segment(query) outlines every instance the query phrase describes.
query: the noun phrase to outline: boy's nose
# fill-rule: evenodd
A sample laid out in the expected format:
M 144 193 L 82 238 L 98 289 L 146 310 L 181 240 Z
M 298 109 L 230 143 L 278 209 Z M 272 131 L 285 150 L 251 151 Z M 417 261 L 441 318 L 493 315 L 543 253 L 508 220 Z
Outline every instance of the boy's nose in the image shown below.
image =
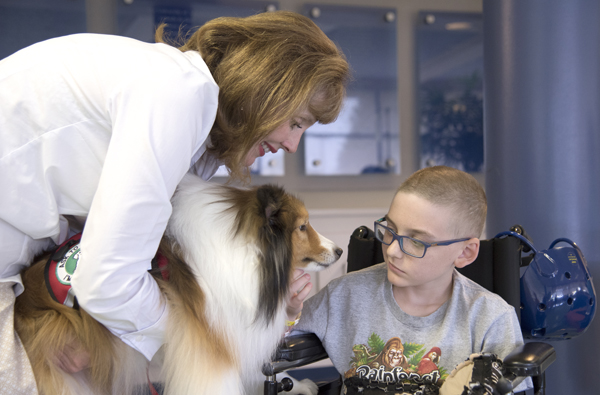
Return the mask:
M 400 247 L 399 242 L 398 240 L 394 240 L 388 247 L 387 245 L 387 252 L 388 256 L 401 257 L 405 254 L 404 253 Z

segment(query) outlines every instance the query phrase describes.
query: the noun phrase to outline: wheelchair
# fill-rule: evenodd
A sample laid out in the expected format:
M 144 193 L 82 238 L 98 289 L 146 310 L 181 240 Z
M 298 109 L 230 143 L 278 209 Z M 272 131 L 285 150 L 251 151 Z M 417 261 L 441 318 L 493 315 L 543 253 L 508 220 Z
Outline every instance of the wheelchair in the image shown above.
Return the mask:
M 482 240 L 478 257 L 474 262 L 458 271 L 490 291 L 499 295 L 516 310 L 526 342 L 523 346 L 518 347 L 503 360 L 503 386 L 508 380 L 509 386 L 498 390 L 497 394 L 510 392 L 514 381 L 519 378 L 532 377 L 534 395 L 545 395 L 545 371 L 557 359 L 554 348 L 546 340 L 565 340 L 583 333 L 593 318 L 595 311 L 595 294 L 583 255 L 577 246 L 568 239 L 558 239 L 551 245 L 549 250 L 537 251 L 521 226 L 515 225 L 510 230 L 488 240 Z M 313 334 L 299 334 L 284 338 L 271 362 L 264 365 L 263 373 L 266 377 L 264 384 L 264 395 L 273 395 L 291 389 L 292 381 L 286 378 L 277 383 L 276 375 L 286 370 L 303 366 L 327 358 L 327 354 L 317 336 Z M 359 270 L 383 261 L 381 243 L 375 238 L 372 229 L 361 225 L 351 235 L 348 250 L 348 272 Z M 342 376 L 335 380 L 318 384 L 320 395 L 338 395 L 342 387 Z M 570 281 L 569 286 L 579 289 L 578 298 L 563 300 L 552 294 L 555 289 L 566 290 L 564 281 Z M 572 312 L 577 310 L 579 319 L 575 325 L 565 324 L 560 317 L 565 317 L 565 308 Z M 561 241 L 571 244 L 570 248 L 552 248 Z M 564 261 L 576 266 L 565 269 L 558 263 Z

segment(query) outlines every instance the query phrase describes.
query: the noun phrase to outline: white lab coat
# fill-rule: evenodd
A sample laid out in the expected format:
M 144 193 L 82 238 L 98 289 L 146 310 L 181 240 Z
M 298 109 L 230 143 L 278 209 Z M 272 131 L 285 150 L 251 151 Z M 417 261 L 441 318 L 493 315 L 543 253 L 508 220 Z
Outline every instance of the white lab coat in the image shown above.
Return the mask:
M 170 200 L 179 181 L 205 151 L 209 132 L 215 119 L 218 100 L 218 88 L 200 55 L 195 51 L 183 52 L 164 44 L 150 44 L 123 37 L 93 34 L 79 34 L 43 41 L 0 61 L 0 250 L 8 252 L 0 255 L 0 281 L 15 283 L 15 294 L 22 292 L 19 270 L 30 263 L 32 252 L 40 241 L 45 247 L 49 239 L 58 244 L 69 236 L 69 220 L 87 218 L 81 246 L 82 256 L 73 279 L 73 289 L 82 307 L 124 341 L 150 359 L 162 344 L 167 312 L 156 283 L 147 272 L 171 213 Z M 203 179 L 211 178 L 219 166 L 218 160 L 205 155 L 199 168 Z

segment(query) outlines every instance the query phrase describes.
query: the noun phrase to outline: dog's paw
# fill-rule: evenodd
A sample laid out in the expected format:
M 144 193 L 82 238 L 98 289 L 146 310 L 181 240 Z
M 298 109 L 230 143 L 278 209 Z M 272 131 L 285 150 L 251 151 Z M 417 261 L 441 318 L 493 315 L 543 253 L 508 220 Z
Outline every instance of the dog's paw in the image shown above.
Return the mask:
M 317 395 L 318 391 L 318 387 L 314 382 L 309 379 L 305 379 L 298 381 L 290 376 L 293 382 L 293 387 L 291 391 L 287 392 L 283 392 L 284 394 L 289 395 Z

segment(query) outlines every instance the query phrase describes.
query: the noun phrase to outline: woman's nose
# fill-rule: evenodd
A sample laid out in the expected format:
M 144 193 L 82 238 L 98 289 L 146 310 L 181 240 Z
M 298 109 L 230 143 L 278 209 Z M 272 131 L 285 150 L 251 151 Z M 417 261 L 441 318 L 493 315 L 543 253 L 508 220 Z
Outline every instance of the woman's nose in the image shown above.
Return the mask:
M 282 145 L 283 149 L 288 153 L 294 153 L 296 152 L 301 138 L 303 133 L 295 135 L 293 135 L 283 142 Z

